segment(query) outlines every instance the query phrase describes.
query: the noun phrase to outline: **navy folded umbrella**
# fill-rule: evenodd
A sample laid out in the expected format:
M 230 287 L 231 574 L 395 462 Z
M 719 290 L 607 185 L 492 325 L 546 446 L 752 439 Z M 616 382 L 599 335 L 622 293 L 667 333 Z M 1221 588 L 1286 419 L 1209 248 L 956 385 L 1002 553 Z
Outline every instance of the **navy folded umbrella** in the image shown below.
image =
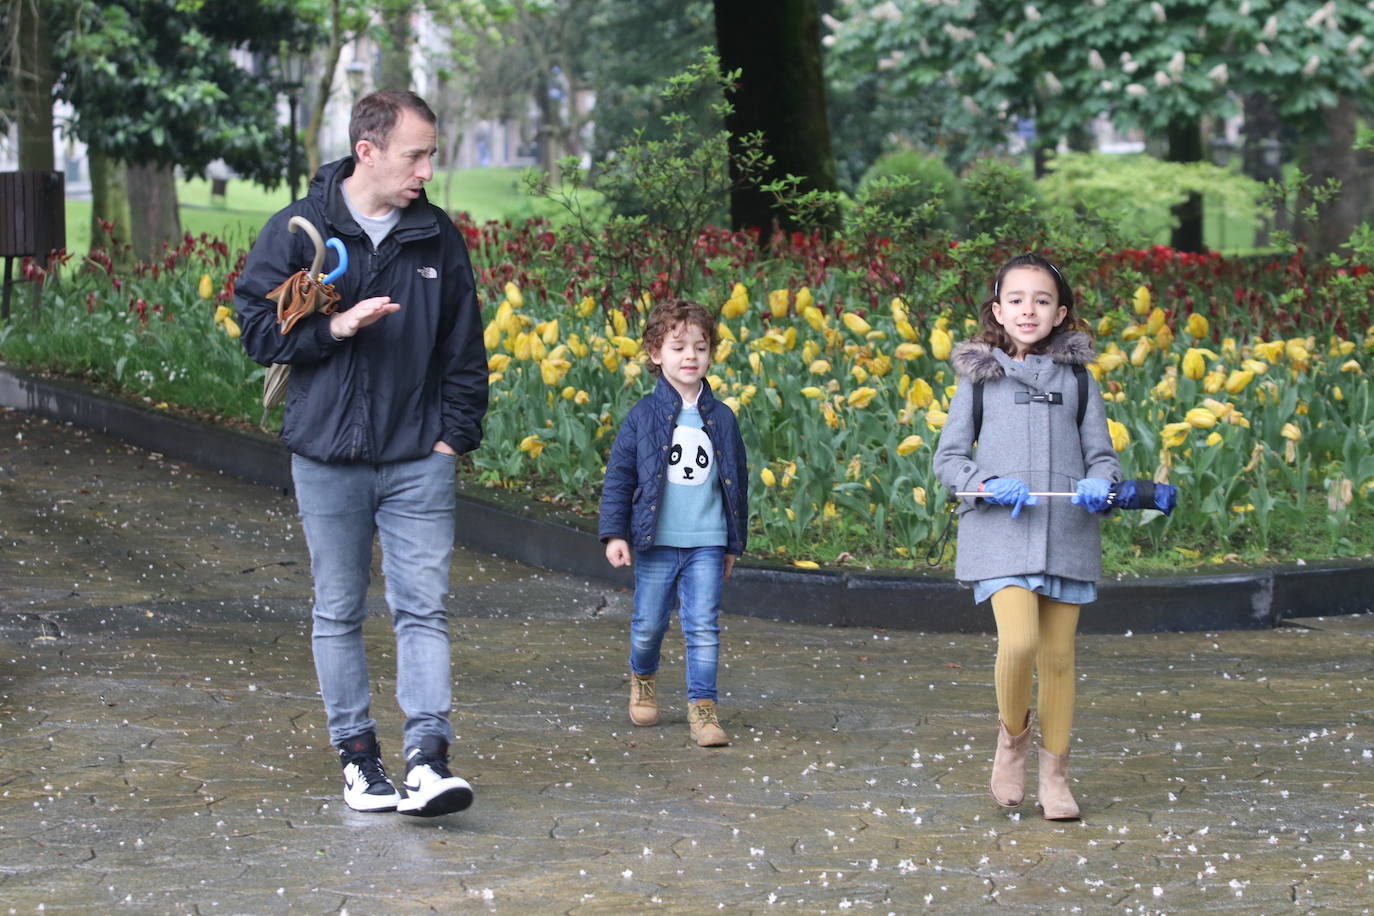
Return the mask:
M 1108 509 L 1139 510 L 1153 509 L 1169 515 L 1177 503 L 1177 486 L 1145 480 L 1136 479 L 1110 483 L 1108 497 Z M 1033 492 L 1029 495 L 1039 497 L 1073 497 L 1074 492 Z M 955 493 L 957 497 L 982 498 L 989 495 L 983 492 L 968 491 Z

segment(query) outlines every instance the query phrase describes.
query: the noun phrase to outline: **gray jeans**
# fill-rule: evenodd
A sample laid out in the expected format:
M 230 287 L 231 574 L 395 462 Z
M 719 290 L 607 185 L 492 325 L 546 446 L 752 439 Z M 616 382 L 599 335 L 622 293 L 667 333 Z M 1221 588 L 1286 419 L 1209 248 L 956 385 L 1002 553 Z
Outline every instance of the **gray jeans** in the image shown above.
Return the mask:
M 362 633 L 370 574 L 374 533 L 380 537 L 386 598 L 392 614 L 396 642 L 397 700 L 405 716 L 405 749 L 417 746 L 421 737 L 435 734 L 447 742 L 453 737 L 448 715 L 451 705 L 450 644 L 444 598 L 448 590 L 455 518 L 455 457 L 435 452 L 420 460 L 377 465 L 321 463 L 293 454 L 292 472 L 300 514 L 311 559 L 315 595 L 312 642 L 316 670 L 326 710 L 331 744 L 338 745 L 347 739 L 377 728 L 370 714 L 371 695 Z

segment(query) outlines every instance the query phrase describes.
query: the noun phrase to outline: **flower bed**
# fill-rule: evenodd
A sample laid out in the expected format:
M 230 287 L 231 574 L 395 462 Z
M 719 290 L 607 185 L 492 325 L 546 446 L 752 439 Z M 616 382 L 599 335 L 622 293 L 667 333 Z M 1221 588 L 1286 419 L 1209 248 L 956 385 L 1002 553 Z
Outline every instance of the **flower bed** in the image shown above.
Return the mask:
M 955 380 L 945 360 L 952 343 L 975 332 L 971 317 L 1004 250 L 971 242 L 897 253 L 882 239 L 862 245 L 780 234 L 761 250 L 748 234 L 702 231 L 686 266 L 656 260 L 652 245 L 630 266 L 637 284 L 611 285 L 595 247 L 532 221 L 518 225 L 462 225 L 479 272 L 493 394 L 484 446 L 471 457 L 477 479 L 486 486 L 525 490 L 580 512 L 595 512 L 604 462 L 618 422 L 650 383 L 637 342 L 640 316 L 654 297 L 683 290 L 721 313 L 723 339 L 712 368 L 711 385 L 740 416 L 752 467 L 752 553 L 799 564 L 917 565 L 946 520 L 944 493 L 931 472 L 931 459 Z M 1106 393 L 1112 433 L 1128 475 L 1166 480 L 1180 486 L 1180 505 L 1170 519 L 1154 513 L 1118 513 L 1107 526 L 1107 563 L 1112 569 L 1368 556 L 1374 552 L 1374 392 L 1371 382 L 1370 276 L 1361 264 L 1290 259 L 1244 260 L 1155 250 L 1054 252 L 1077 287 L 1082 312 L 1096 327 L 1101 357 L 1094 370 Z M 12 363 L 86 378 L 172 410 L 177 406 L 240 423 L 256 423 L 262 370 L 241 355 L 228 305 L 242 256 L 210 238 L 188 238 L 156 264 L 121 270 L 97 254 L 81 268 L 71 264 L 47 280 L 37 320 L 22 310 L 0 332 L 0 356 Z

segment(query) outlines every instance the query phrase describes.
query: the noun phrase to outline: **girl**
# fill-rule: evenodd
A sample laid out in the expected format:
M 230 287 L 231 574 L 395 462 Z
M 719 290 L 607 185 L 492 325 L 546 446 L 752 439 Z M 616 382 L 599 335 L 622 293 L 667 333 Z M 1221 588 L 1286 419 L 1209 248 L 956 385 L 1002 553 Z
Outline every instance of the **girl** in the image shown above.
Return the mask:
M 702 305 L 680 299 L 657 304 L 646 319 L 643 342 L 651 373 L 659 377 L 654 390 L 631 409 L 618 432 L 606 468 L 598 529 L 608 562 L 617 567 L 635 563 L 635 610 L 631 625 L 629 717 L 637 727 L 659 724 L 656 684 L 661 645 L 676 600 L 685 642 L 691 740 L 701 747 L 725 746 L 729 739 L 719 723 L 716 706 L 721 584 L 746 546 L 748 501 L 745 447 L 732 409 L 715 398 L 706 377 L 717 342 L 715 319 Z
M 1103 401 L 1095 382 L 1083 367 L 1096 358 L 1085 322 L 1074 314 L 1073 292 L 1058 269 L 1044 257 L 1028 254 L 1011 259 L 996 273 L 990 297 L 981 308 L 982 335 L 958 345 L 950 356 L 959 380 L 934 457 L 935 473 L 951 492 L 979 491 L 983 498 L 964 498 L 960 513 L 955 576 L 974 587 L 976 603 L 991 599 L 999 639 L 994 676 L 1000 727 L 991 778 L 991 794 L 1002 807 L 1017 807 L 1023 799 L 1029 739 L 1032 668 L 1038 672 L 1041 745 L 1039 752 L 1039 802 L 1045 819 L 1076 820 L 1080 812 L 1067 783 L 1067 761 L 1074 700 L 1074 640 L 1080 605 L 1095 600 L 1101 565 L 1099 514 L 1107 508 L 1109 485 L 1123 476 L 1108 431 Z M 1071 504 L 1038 501 L 1029 491 L 1074 489 Z

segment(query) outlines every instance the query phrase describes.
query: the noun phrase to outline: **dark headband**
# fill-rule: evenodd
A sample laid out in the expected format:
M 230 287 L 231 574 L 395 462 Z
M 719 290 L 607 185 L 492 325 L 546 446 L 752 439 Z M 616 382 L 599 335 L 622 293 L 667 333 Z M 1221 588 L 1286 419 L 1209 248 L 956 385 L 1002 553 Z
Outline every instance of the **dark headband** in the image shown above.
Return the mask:
M 1060 284 L 1066 287 L 1068 286 L 1067 282 L 1063 277 L 1056 265 L 1048 259 L 1042 256 L 1031 253 L 1017 257 L 1033 257 L 1037 259 L 1036 263 L 1017 266 L 1043 266 L 1048 267 Z M 1000 302 L 1000 276 L 996 281 L 994 285 L 993 299 Z

